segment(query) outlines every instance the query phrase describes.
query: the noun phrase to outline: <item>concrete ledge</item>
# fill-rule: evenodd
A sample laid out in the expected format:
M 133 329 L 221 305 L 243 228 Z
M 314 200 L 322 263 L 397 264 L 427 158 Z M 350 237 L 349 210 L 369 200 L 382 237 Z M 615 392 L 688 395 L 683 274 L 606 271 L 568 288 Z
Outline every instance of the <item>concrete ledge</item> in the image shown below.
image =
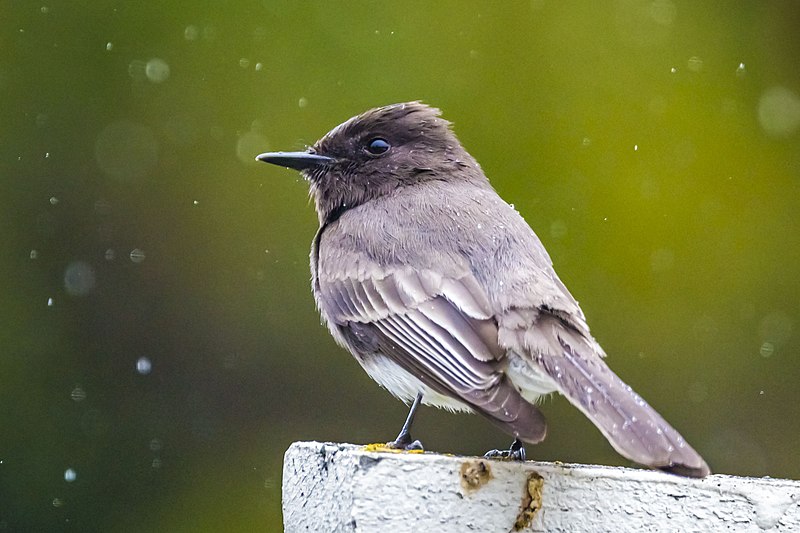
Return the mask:
M 362 445 L 300 442 L 292 444 L 285 454 L 283 474 L 283 511 L 285 532 L 497 532 L 520 531 L 577 532 L 623 532 L 800 531 L 800 481 L 714 475 L 702 480 L 686 479 L 655 471 L 610 467 L 532 462 L 518 463 L 426 453 L 399 453 L 388 451 L 369 451 Z

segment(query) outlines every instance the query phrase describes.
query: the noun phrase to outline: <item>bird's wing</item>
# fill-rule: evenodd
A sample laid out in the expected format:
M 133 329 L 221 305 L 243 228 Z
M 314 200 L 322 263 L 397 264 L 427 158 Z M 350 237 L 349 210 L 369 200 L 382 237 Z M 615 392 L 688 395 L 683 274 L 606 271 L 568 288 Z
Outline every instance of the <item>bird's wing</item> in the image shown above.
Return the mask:
M 548 309 L 511 309 L 498 317 L 500 345 L 517 353 L 526 354 L 525 360 L 533 371 L 547 376 L 555 385 L 556 389 L 591 420 L 620 454 L 638 463 L 688 476 L 703 477 L 709 473 L 708 467 L 700 456 L 683 438 L 680 434 L 607 366 L 594 339 Z
M 347 277 L 323 280 L 320 286 L 328 317 L 353 337 L 351 345 L 367 346 L 389 358 L 405 370 L 438 392 L 462 401 L 514 435 L 530 442 L 537 442 L 544 437 L 546 425 L 542 414 L 522 398 L 503 373 L 505 351 L 497 343 L 498 330 L 485 294 L 470 273 L 458 278 L 446 277 L 429 270 L 416 271 L 408 268 L 400 268 L 372 276 Z

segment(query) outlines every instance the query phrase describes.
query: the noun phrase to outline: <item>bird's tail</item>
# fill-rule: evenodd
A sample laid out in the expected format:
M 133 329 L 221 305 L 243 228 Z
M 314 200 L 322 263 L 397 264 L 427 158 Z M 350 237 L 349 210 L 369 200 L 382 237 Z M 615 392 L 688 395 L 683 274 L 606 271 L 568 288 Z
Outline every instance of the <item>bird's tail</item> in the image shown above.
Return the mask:
M 618 453 L 638 463 L 687 477 L 704 477 L 711 472 L 702 458 L 671 425 L 613 372 L 600 357 L 593 353 L 586 357 L 580 354 L 573 346 L 578 345 L 582 350 L 589 347 L 583 342 L 570 342 L 573 332 L 563 330 L 556 334 L 562 350 L 558 355 L 536 355 L 535 360 L 555 382 L 559 391 L 591 420 L 605 436 Z

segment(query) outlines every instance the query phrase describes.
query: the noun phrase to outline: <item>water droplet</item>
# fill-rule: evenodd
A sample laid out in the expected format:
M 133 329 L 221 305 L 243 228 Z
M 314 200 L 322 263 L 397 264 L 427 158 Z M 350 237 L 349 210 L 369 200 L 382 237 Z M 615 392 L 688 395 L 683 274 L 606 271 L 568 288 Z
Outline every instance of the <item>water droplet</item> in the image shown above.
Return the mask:
M 239 65 L 241 68 L 245 68 L 249 67 L 250 64 L 250 60 L 246 58 L 240 58 L 239 61 Z
M 760 126 L 768 135 L 779 138 L 787 137 L 796 131 L 800 125 L 800 97 L 793 91 L 782 86 L 774 86 L 767 89 L 759 98 L 758 109 L 758 118 Z
M 131 251 L 129 255 L 131 261 L 138 264 L 143 262 L 145 259 L 145 254 L 143 250 L 136 248 Z
M 59 199 L 57 197 L 53 196 L 49 198 L 49 201 L 51 205 L 55 205 L 59 203 Z
M 192 41 L 196 40 L 199 36 L 199 29 L 195 25 L 190 25 L 185 28 L 184 33 L 184 38 L 188 41 Z
M 162 448 L 162 442 L 157 438 L 153 438 L 149 443 L 149 449 L 154 452 L 160 451 Z
M 167 80 L 170 75 L 170 67 L 165 61 L 159 58 L 153 58 L 146 63 L 145 70 L 145 74 L 148 80 L 154 83 L 161 83 Z
M 71 400 L 78 402 L 83 401 L 86 397 L 86 392 L 81 386 L 77 386 L 73 388 L 70 394 Z
M 552 222 L 550 226 L 550 236 L 554 239 L 561 239 L 565 237 L 568 232 L 568 228 L 566 222 L 560 219 L 557 219 Z
M 672 67 L 670 70 L 671 73 L 673 74 L 677 73 L 677 69 L 676 67 Z
M 703 68 L 703 60 L 696 56 L 692 56 L 687 63 L 687 67 L 690 71 L 695 72 L 700 72 Z
M 255 64 L 255 71 L 261 71 L 263 68 L 263 63 L 259 62 Z
M 299 108 L 303 108 L 307 107 L 308 103 L 308 101 L 305 97 L 301 97 L 298 101 L 298 106 Z
M 146 357 L 140 357 L 136 363 L 136 369 L 138 373 L 142 375 L 146 375 L 150 373 L 152 369 L 152 364 L 150 360 Z
M 769 358 L 774 354 L 775 348 L 773 343 L 769 342 L 764 342 L 761 346 L 759 351 L 761 356 L 765 358 Z
M 106 51 L 112 51 L 114 46 L 112 42 L 107 42 L 105 46 Z
M 638 151 L 638 144 L 635 144 L 634 147 L 634 151 Z
M 736 76 L 741 78 L 745 76 L 746 74 L 746 68 L 744 63 L 740 62 L 736 70 Z
M 52 307 L 54 304 L 54 300 L 51 296 L 47 301 L 47 305 L 48 307 Z
M 585 147 L 587 147 L 591 145 L 591 139 L 588 137 L 584 137 L 582 140 L 582 145 Z
M 64 501 L 62 499 L 58 498 L 54 498 L 52 501 L 53 508 L 54 507 L 61 507 L 64 505 Z
M 107 261 L 111 261 L 115 259 L 115 251 L 110 248 L 105 251 L 104 256 L 104 257 Z
M 151 465 L 153 469 L 157 469 L 161 468 L 162 464 L 162 462 L 160 458 L 154 458 L 152 461 Z
M 34 260 L 38 258 L 38 251 L 34 249 L 33 248 L 30 252 L 30 259 Z
M 67 266 L 64 275 L 64 283 L 65 289 L 70 295 L 77 296 L 83 296 L 93 291 L 95 287 L 96 281 L 94 270 L 91 265 L 83 261 L 74 261 Z
M 65 481 L 70 483 L 76 480 L 77 476 L 77 474 L 75 470 L 71 468 L 68 468 L 64 473 L 64 479 Z
M 40 9 L 41 13 L 46 14 L 48 14 L 50 10 L 51 9 L 47 6 L 42 6 Z

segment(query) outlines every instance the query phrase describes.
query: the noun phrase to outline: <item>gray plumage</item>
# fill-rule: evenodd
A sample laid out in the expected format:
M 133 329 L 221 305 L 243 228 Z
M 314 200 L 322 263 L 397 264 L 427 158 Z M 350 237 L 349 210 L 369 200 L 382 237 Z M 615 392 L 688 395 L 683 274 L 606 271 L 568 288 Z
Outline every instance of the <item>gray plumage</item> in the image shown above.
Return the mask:
M 547 425 L 535 402 L 543 395 L 559 391 L 597 426 L 619 453 L 635 462 L 683 475 L 701 477 L 710 473 L 706 463 L 660 415 L 610 370 L 603 360 L 604 352 L 591 335 L 581 309 L 556 274 L 541 242 L 521 216 L 495 193 L 477 162 L 465 151 L 438 110 L 414 101 L 373 109 L 336 127 L 306 152 L 261 154 L 260 160 L 300 169 L 309 183 L 321 224 L 310 252 L 313 290 L 319 311 L 337 342 L 349 350 L 372 378 L 406 403 L 422 391 L 423 403 L 449 409 L 480 413 L 501 429 L 531 444 L 544 439 Z

